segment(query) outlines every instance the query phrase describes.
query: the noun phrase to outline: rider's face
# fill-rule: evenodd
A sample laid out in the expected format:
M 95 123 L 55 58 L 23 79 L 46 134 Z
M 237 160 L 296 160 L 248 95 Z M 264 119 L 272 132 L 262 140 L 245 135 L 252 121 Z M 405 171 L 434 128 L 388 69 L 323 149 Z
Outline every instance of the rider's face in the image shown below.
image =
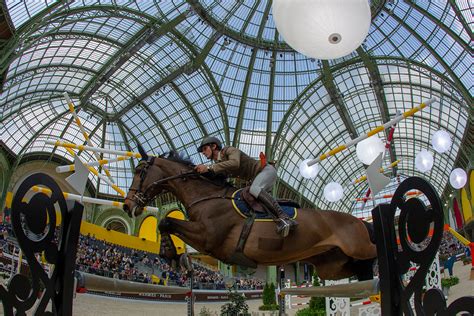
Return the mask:
M 202 147 L 202 151 L 201 152 L 206 158 L 211 159 L 212 157 L 212 150 L 210 145 L 206 145 Z

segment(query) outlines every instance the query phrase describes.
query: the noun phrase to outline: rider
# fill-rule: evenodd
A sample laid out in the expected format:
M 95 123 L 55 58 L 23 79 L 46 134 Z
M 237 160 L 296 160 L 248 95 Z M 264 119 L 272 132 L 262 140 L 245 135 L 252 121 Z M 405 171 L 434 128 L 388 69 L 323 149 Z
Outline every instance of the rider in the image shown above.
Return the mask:
M 205 137 L 198 148 L 198 152 L 200 152 L 207 158 L 215 163 L 209 166 L 202 164 L 196 165 L 195 170 L 200 173 L 212 172 L 216 174 L 223 174 L 234 177 L 239 177 L 245 180 L 253 180 L 249 192 L 253 196 L 262 202 L 265 206 L 278 220 L 277 229 L 277 233 L 282 234 L 283 238 L 287 236 L 290 230 L 296 227 L 298 223 L 292 219 L 283 211 L 279 205 L 273 198 L 269 192 L 277 178 L 277 173 L 275 167 L 270 164 L 266 164 L 262 166 L 261 162 L 252 158 L 237 148 L 230 146 L 222 147 L 221 141 L 215 137 Z

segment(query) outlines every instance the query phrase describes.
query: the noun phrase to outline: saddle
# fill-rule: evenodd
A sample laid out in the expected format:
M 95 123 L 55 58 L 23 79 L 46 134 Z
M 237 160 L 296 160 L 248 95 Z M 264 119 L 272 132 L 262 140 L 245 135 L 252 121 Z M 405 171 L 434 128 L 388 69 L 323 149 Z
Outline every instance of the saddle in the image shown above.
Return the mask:
M 273 218 L 270 213 L 262 203 L 249 192 L 250 187 L 246 187 L 242 189 L 235 192 L 233 196 L 234 200 L 235 208 L 243 217 L 247 217 L 251 216 L 252 211 L 256 213 L 256 220 L 269 219 Z M 296 218 L 296 209 L 301 208 L 299 204 L 292 200 L 278 199 L 277 201 L 280 205 L 284 212 L 287 213 L 290 218 Z

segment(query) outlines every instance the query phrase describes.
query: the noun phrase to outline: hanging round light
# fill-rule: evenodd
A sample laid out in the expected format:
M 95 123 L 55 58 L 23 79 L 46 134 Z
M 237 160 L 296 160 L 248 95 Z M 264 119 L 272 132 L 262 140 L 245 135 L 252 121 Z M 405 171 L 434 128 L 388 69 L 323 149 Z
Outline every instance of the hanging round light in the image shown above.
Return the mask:
M 343 194 L 343 189 L 341 185 L 339 183 L 335 182 L 330 182 L 325 186 L 323 194 L 324 194 L 325 199 L 329 201 L 330 202 L 336 202 L 338 201 L 342 198 Z
M 386 149 L 381 139 L 378 136 L 374 135 L 357 143 L 356 150 L 356 154 L 360 161 L 369 166 L 375 159 L 381 153 Z
M 316 177 L 319 172 L 319 164 L 317 164 L 317 163 L 311 166 L 308 166 L 308 162 L 312 160 L 313 159 L 307 159 L 303 161 L 302 161 L 299 166 L 300 173 L 304 178 L 308 179 L 312 179 Z
M 432 137 L 432 145 L 436 152 L 441 153 L 443 153 L 450 149 L 452 142 L 451 137 L 449 133 L 443 130 L 438 130 L 440 131 L 435 132 Z
M 467 181 L 467 176 L 466 172 L 462 169 L 460 168 L 456 168 L 451 172 L 449 180 L 453 188 L 458 189 L 463 188 Z
M 359 47 L 366 37 L 368 33 L 371 21 L 371 13 L 368 0 L 273 0 L 272 13 L 276 27 L 283 38 L 292 48 L 306 56 L 319 59 L 335 59 L 349 54 Z
M 422 150 L 416 155 L 415 160 L 415 168 L 421 172 L 425 172 L 430 171 L 433 165 L 434 160 L 432 154 L 426 150 Z

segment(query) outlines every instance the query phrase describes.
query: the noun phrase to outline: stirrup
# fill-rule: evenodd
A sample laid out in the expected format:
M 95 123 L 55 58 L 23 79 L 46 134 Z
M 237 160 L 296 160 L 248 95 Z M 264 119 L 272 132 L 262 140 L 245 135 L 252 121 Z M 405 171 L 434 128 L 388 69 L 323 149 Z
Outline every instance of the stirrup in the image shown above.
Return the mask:
M 290 224 L 287 220 L 280 218 L 279 219 L 280 222 L 277 225 L 277 226 L 276 230 L 278 234 L 282 235 L 283 238 L 287 237 L 289 233 L 290 229 Z

